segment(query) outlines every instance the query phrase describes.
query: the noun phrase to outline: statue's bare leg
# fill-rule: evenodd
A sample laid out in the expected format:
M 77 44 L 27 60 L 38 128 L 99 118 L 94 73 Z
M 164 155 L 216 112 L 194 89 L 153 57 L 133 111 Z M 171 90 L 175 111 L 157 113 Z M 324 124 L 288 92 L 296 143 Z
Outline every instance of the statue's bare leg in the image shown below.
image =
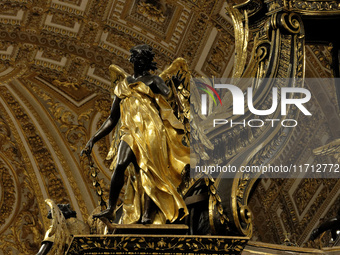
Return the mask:
M 152 222 L 151 217 L 151 213 L 154 208 L 155 208 L 155 204 L 151 198 L 146 194 L 145 193 L 144 201 L 145 199 L 144 206 L 144 213 L 142 217 L 141 222 L 143 224 L 151 224 Z
M 124 184 L 124 175 L 126 169 L 130 163 L 134 164 L 136 170 L 137 172 L 139 168 L 135 156 L 133 152 L 129 146 L 125 141 L 121 141 L 119 145 L 117 159 L 117 163 L 112 175 L 111 179 L 111 183 L 109 195 L 109 203 L 108 208 L 100 213 L 92 216 L 95 218 L 100 218 L 104 217 L 108 219 L 113 219 L 113 213 L 115 209 L 119 196 L 121 190 Z

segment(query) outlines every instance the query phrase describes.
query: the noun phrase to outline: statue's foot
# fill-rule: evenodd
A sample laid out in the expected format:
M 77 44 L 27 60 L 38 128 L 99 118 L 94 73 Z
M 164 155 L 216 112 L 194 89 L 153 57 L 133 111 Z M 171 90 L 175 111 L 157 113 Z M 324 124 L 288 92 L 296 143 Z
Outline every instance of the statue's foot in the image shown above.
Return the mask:
M 111 208 L 108 208 L 103 211 L 97 214 L 92 215 L 93 219 L 97 219 L 97 218 L 101 219 L 104 218 L 110 221 L 114 221 L 115 219 L 115 214 Z
M 141 223 L 144 225 L 147 224 L 151 224 L 152 223 L 151 218 L 147 215 L 144 214 L 142 217 Z

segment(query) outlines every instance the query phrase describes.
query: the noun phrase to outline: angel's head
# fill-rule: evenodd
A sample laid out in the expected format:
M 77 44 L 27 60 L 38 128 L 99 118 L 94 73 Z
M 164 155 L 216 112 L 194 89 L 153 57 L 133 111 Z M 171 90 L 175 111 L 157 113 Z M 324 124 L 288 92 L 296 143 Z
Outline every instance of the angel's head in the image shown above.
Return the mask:
M 72 218 L 76 218 L 76 215 L 77 213 L 71 209 L 70 204 L 59 204 L 57 205 L 59 209 L 63 214 L 65 218 L 65 219 Z M 52 213 L 50 209 L 47 216 L 48 219 L 52 219 Z
M 153 62 L 154 56 L 155 55 L 152 49 L 152 47 L 146 44 L 142 44 L 144 45 L 138 45 L 130 49 L 131 55 L 129 61 L 135 65 L 137 67 L 143 70 L 144 71 L 155 70 L 157 69 L 156 64 L 157 63 Z

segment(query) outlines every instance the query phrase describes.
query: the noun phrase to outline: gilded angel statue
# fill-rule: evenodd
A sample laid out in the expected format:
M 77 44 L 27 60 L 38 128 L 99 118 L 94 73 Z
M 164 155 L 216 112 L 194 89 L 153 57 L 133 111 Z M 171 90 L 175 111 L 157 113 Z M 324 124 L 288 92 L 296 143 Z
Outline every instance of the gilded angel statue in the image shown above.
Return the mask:
M 188 215 L 188 210 L 183 198 L 177 190 L 180 183 L 182 171 L 190 162 L 189 136 L 190 132 L 189 119 L 190 112 L 189 97 L 189 89 L 190 75 L 185 59 L 176 59 L 172 65 L 159 76 L 149 72 L 157 69 L 154 60 L 154 53 L 149 45 L 137 45 L 130 50 L 131 54 L 130 61 L 134 66 L 134 73 L 130 76 L 114 64 L 109 67 L 112 81 L 112 91 L 113 101 L 110 114 L 104 123 L 87 143 L 81 154 L 90 155 L 94 144 L 99 140 L 114 131 L 114 138 L 108 156 L 112 161 L 111 167 L 113 171 L 110 188 L 108 206 L 105 210 L 93 216 L 97 218 L 113 219 L 115 215 L 116 204 L 121 190 L 124 184 L 124 178 L 127 169 L 128 178 L 123 205 L 123 213 L 120 222 L 125 224 L 134 223 L 141 223 L 145 224 L 173 222 L 181 219 Z

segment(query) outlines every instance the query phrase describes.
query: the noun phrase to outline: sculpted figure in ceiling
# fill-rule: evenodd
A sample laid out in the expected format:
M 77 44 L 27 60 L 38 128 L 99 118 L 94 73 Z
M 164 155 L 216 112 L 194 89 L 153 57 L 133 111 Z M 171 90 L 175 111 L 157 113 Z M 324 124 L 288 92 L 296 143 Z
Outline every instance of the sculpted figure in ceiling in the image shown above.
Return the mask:
M 41 247 L 36 255 L 57 254 L 63 254 L 70 243 L 73 235 L 80 235 L 89 234 L 90 230 L 88 225 L 81 221 L 76 218 L 76 212 L 70 209 L 70 204 L 56 204 L 50 199 L 46 199 L 46 203 L 50 206 L 50 210 L 46 218 L 52 219 L 52 223 L 49 228 L 46 232 L 44 239 L 41 244 Z

